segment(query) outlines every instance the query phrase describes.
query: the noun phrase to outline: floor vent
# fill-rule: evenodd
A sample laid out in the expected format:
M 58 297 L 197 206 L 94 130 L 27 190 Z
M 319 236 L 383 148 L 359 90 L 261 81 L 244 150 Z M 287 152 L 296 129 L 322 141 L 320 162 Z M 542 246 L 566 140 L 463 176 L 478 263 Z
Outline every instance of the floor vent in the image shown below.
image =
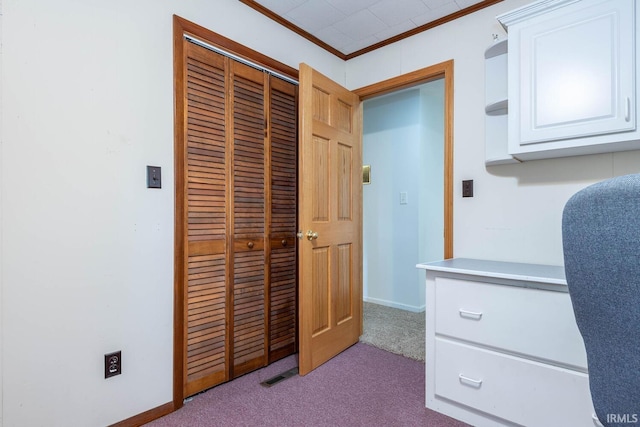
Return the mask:
M 275 376 L 261 383 L 260 384 L 265 387 L 271 387 L 278 383 L 282 382 L 283 381 L 288 378 L 289 378 L 298 374 L 298 368 L 296 367 L 294 368 L 289 370 Z

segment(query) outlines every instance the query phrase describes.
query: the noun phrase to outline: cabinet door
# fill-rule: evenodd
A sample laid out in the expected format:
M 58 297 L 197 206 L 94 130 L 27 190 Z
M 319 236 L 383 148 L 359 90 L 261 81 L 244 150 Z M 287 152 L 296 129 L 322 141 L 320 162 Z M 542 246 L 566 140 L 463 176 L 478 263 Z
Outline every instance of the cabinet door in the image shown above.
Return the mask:
M 514 116 L 510 123 L 511 152 L 517 152 L 517 146 L 543 142 L 606 134 L 631 130 L 636 128 L 634 85 L 635 68 L 634 47 L 634 0 L 590 0 L 575 3 L 543 14 L 510 28 L 510 42 L 514 43 L 514 54 L 510 67 L 515 74 L 509 85 L 516 91 Z

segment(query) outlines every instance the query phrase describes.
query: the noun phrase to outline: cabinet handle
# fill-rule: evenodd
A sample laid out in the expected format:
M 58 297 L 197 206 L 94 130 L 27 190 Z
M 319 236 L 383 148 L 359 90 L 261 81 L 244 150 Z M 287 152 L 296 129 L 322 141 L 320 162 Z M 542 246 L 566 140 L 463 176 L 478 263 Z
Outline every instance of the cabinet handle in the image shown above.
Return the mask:
M 250 241 L 250 242 L 247 243 L 248 248 L 252 249 L 254 247 L 254 243 Z
M 461 384 L 469 386 L 478 389 L 480 388 L 482 384 L 482 380 L 476 380 L 465 376 L 461 374 L 459 374 L 459 380 Z
M 625 112 L 625 120 L 626 122 L 630 122 L 631 116 L 631 101 L 630 97 L 626 97 Z
M 283 247 L 286 247 L 287 245 L 287 241 L 286 239 L 282 239 L 281 243 Z
M 482 312 L 476 312 L 468 311 L 463 309 L 459 309 L 459 311 L 460 317 L 473 320 L 480 320 L 483 314 Z

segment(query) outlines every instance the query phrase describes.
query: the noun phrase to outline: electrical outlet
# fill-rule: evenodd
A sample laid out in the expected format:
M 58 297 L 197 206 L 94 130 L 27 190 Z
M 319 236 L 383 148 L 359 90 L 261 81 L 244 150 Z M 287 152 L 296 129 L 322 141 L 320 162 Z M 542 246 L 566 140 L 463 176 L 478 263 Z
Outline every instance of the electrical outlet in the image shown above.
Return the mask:
M 463 180 L 462 183 L 462 197 L 473 197 L 473 180 Z
M 105 379 L 113 376 L 121 374 L 122 363 L 121 356 L 121 351 L 110 353 L 104 355 L 105 361 Z

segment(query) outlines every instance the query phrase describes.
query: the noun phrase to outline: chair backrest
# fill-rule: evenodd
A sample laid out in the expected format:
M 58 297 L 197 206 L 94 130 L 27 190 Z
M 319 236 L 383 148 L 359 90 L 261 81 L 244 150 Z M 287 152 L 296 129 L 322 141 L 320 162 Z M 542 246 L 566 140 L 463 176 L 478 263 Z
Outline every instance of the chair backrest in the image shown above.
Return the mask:
M 583 337 L 587 355 L 591 394 L 598 419 L 606 426 L 631 425 L 640 424 L 640 173 L 615 178 L 589 186 L 575 194 L 567 203 L 564 209 L 562 223 L 562 232 L 566 278 L 578 327 Z

